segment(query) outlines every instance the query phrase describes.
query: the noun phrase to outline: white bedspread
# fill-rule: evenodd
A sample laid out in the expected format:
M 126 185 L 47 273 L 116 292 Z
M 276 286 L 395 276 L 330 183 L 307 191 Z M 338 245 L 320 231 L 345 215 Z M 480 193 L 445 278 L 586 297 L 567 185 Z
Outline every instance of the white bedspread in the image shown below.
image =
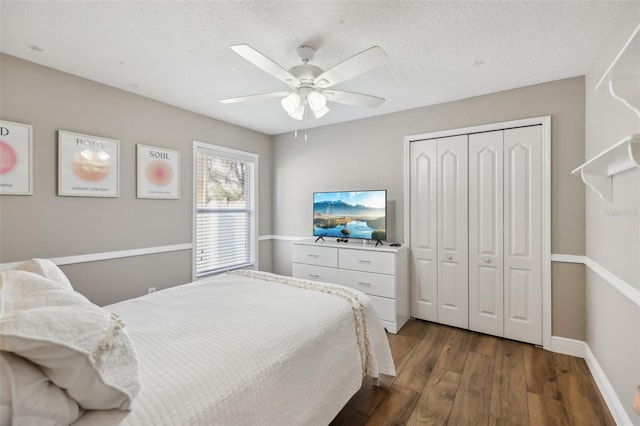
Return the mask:
M 339 295 L 302 288 L 311 283 L 288 278 L 286 283 L 278 282 L 279 276 L 260 273 L 269 281 L 229 274 L 170 289 L 105 307 L 108 311 L 117 313 L 123 321 L 137 351 L 141 389 L 130 411 L 88 411 L 78 420 L 77 425 L 279 425 L 327 425 L 362 384 L 362 367 L 361 358 L 363 346 L 358 345 L 357 333 L 368 341 L 368 374 L 375 377 L 379 374 L 396 375 L 384 329 L 367 296 L 355 290 L 348 290 L 363 302 L 367 330 L 356 331 L 357 322 L 351 305 Z

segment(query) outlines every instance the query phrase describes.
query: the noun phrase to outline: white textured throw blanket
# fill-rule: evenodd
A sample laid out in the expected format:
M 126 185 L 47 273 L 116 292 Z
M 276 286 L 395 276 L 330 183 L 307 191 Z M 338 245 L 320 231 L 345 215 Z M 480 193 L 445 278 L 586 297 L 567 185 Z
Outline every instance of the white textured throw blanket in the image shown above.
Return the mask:
M 117 313 L 124 322 L 137 351 L 141 389 L 130 412 L 111 410 L 85 412 L 76 425 L 327 425 L 362 384 L 363 371 L 374 377 L 380 374 L 395 375 L 392 357 L 383 327 L 367 296 L 360 292 L 335 285 L 310 282 L 266 273 L 241 271 L 158 292 L 105 307 L 108 311 Z

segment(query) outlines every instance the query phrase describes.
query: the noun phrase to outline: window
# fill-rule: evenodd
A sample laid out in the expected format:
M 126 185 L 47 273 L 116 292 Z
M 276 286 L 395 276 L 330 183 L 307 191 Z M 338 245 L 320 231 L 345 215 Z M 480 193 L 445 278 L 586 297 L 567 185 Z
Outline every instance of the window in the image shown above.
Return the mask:
M 194 243 L 194 277 L 197 278 L 234 269 L 252 267 L 256 266 L 256 222 L 257 214 L 256 210 L 257 190 L 256 180 L 258 156 L 254 154 L 206 144 L 194 141 Z

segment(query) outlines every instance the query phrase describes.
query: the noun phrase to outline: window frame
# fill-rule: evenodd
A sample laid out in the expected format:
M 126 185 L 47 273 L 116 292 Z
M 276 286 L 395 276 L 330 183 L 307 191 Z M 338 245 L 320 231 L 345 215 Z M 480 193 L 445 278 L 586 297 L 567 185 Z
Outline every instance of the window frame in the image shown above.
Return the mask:
M 200 277 L 197 274 L 197 235 L 198 231 L 197 227 L 198 201 L 197 195 L 198 185 L 198 178 L 197 155 L 199 151 L 205 151 L 212 155 L 215 155 L 229 159 L 234 159 L 244 161 L 250 161 L 254 163 L 253 184 L 253 203 L 254 208 L 253 213 L 253 234 L 251 244 L 251 258 L 253 261 L 248 269 L 259 269 L 258 248 L 259 202 L 259 190 L 258 185 L 259 163 L 259 158 L 258 154 L 194 140 L 193 142 L 192 163 L 192 273 L 192 281 L 201 280 L 236 268 L 221 269 Z

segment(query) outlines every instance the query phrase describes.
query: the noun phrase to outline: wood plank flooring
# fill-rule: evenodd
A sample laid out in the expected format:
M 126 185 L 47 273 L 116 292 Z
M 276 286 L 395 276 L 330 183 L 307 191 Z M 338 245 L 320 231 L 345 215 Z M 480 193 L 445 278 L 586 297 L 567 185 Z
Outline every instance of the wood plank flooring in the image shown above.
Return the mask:
M 385 425 L 573 425 L 616 425 L 584 361 L 579 358 L 549 352 L 531 345 L 418 320 L 410 320 L 397 335 L 388 335 L 398 376 L 381 378 L 379 386 L 374 388 L 372 379 L 366 379 L 362 387 L 332 422 L 332 426 Z

